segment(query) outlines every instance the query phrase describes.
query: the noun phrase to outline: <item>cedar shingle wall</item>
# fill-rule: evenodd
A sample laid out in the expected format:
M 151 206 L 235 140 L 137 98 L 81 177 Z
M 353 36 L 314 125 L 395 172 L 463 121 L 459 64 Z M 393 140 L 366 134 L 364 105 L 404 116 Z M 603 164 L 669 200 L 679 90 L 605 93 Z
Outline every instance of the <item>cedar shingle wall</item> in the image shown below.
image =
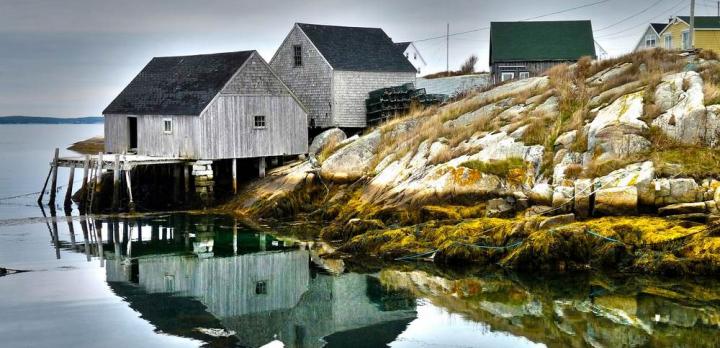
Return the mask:
M 366 127 L 366 110 L 365 101 L 368 97 L 368 93 L 373 90 L 386 87 L 401 85 L 410 82 L 415 82 L 415 73 L 411 72 L 365 72 L 335 71 L 334 76 L 334 121 L 337 126 L 344 127 Z

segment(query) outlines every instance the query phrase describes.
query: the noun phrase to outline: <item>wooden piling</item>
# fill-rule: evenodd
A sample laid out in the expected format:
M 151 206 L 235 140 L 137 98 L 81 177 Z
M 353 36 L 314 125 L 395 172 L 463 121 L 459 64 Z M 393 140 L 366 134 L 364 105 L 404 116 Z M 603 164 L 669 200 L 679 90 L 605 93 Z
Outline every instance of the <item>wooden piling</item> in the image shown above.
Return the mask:
M 89 185 L 88 185 L 90 165 L 90 156 L 86 154 L 83 166 L 83 174 L 81 195 L 79 204 L 83 210 L 86 206 L 88 198 L 88 191 Z
M 113 171 L 113 190 L 112 205 L 112 209 L 114 212 L 118 212 L 120 207 L 120 177 L 121 173 L 120 162 L 120 155 L 116 153 L 115 157 Z
M 237 194 L 238 190 L 237 189 L 238 182 L 237 184 L 237 161 L 234 157 L 232 160 L 232 182 L 233 194 Z
M 59 149 L 55 148 L 54 156 L 53 160 L 52 169 L 52 175 L 51 188 L 49 205 L 54 205 L 56 196 L 57 186 L 58 159 L 59 157 Z
M 190 201 L 191 194 L 190 193 L 190 166 L 184 164 L 183 168 L 184 190 L 184 200 L 186 204 Z
M 260 178 L 264 178 L 266 173 L 266 161 L 264 157 L 260 157 L 259 160 L 259 176 Z
M 38 204 L 42 204 L 42 200 L 46 191 L 48 183 L 52 173 L 53 169 L 53 168 L 52 164 L 51 164 L 47 175 L 44 183 L 43 188 L 40 193 L 40 195 L 37 201 Z
M 173 188 L 173 199 L 176 203 L 180 200 L 181 191 L 181 187 L 182 183 L 181 178 L 182 171 L 180 167 L 181 166 L 175 165 L 172 166 Z
M 70 171 L 68 179 L 68 184 L 66 188 L 66 190 L 64 202 L 64 207 L 66 212 L 70 211 L 71 210 L 72 202 L 72 198 L 74 179 L 75 168 L 75 164 L 73 163 L 70 167 Z
M 90 250 L 89 242 L 88 237 L 89 239 L 88 226 L 88 220 L 87 216 L 79 222 L 82 230 L 83 236 L 84 247 L 87 261 L 91 261 Z
M 131 212 L 135 212 L 135 205 L 132 192 L 131 176 L 130 173 L 131 169 L 126 169 L 125 172 L 125 177 L 129 200 L 128 207 Z

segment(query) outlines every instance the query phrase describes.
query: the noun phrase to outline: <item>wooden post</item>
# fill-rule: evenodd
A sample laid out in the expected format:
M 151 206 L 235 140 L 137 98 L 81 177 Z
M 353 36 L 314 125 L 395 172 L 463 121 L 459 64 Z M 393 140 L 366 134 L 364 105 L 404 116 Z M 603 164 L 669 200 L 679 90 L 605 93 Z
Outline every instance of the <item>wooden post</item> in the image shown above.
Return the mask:
M 66 215 L 66 221 L 68 226 L 68 230 L 70 235 L 72 248 L 77 249 L 76 243 L 75 236 L 74 224 L 72 216 L 68 215 Z
M 56 194 L 57 188 L 57 177 L 58 165 L 59 149 L 55 147 L 54 157 L 52 167 L 52 175 L 51 188 L 49 205 L 54 205 L 55 201 Z
M 83 166 L 83 172 L 82 187 L 80 201 L 80 206 L 83 210 L 86 206 L 88 197 L 88 190 L 89 184 L 88 186 L 90 159 L 89 155 L 86 155 Z
M 132 192 L 132 187 L 131 180 L 130 169 L 126 169 L 125 172 L 126 183 L 128 192 L 129 202 L 129 210 L 132 212 L 136 211 L 135 210 L 135 205 Z
M 49 207 L 50 209 L 51 220 L 50 222 L 52 227 L 53 241 L 55 246 L 56 254 L 56 258 L 59 259 L 61 258 L 60 251 L 59 237 L 56 211 L 54 205 L 51 204 Z
M 42 200 L 44 196 L 50 178 L 53 170 L 53 168 L 52 164 L 51 164 L 47 175 L 44 183 L 43 188 L 40 193 L 40 195 L 37 201 L 39 203 L 37 204 L 42 204 Z
M 182 185 L 181 177 L 182 171 L 181 173 L 181 168 L 177 165 L 172 165 L 173 187 L 173 201 L 178 202 L 180 198 L 181 185 Z
M 259 176 L 260 178 L 264 178 L 266 173 L 266 162 L 264 157 L 260 157 L 259 160 Z
M 103 157 L 103 153 L 99 151 L 95 172 L 95 181 L 93 189 L 90 198 L 89 210 L 92 211 L 94 208 L 95 197 L 98 196 L 98 199 L 101 191 L 102 177 Z
M 88 239 L 89 235 L 88 230 L 88 220 L 87 216 L 82 220 L 80 221 L 80 225 L 82 230 L 84 243 L 84 247 L 87 261 L 91 261 L 90 250 L 89 242 Z
M 66 192 L 64 202 L 64 207 L 66 212 L 70 211 L 71 210 L 72 202 L 72 196 L 74 179 L 75 167 L 75 163 L 73 163 L 70 168 L 70 171 L 68 179 L 68 184 L 66 188 Z
M 238 226 L 237 219 L 234 219 L 233 228 L 233 254 L 236 255 L 237 255 L 238 251 Z
M 237 192 L 237 161 L 234 157 L 232 160 L 232 182 L 233 194 L 237 194 L 238 190 Z
M 190 166 L 186 165 L 183 166 L 184 192 L 184 200 L 186 204 L 190 201 Z
M 113 187 L 112 210 L 118 213 L 120 205 L 120 177 L 121 173 L 120 160 L 120 155 L 116 153 L 115 157 L 113 171 Z
M 98 224 L 97 220 L 96 220 L 93 225 L 95 226 L 96 232 L 96 240 L 98 248 L 98 254 L 100 261 L 100 267 L 104 267 L 104 253 L 103 248 L 102 227 L 102 222 L 101 220 Z

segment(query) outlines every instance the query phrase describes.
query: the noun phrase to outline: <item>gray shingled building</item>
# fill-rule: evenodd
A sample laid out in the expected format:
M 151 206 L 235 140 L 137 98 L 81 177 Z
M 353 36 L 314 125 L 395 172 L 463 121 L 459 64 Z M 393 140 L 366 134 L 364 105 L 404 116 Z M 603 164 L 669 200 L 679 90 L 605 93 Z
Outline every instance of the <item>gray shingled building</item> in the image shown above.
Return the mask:
M 214 54 L 153 58 L 103 112 L 105 119 L 105 151 L 112 153 L 134 152 L 140 155 L 207 160 L 269 157 L 307 153 L 307 112 L 301 103 L 255 50 Z
M 270 65 L 273 69 L 307 107 L 310 127 L 328 128 L 326 127 L 361 128 L 367 126 L 365 103 L 369 91 L 385 87 L 401 85 L 415 80 L 416 70 L 397 48 L 383 30 L 378 28 L 345 27 L 296 23 L 271 60 Z

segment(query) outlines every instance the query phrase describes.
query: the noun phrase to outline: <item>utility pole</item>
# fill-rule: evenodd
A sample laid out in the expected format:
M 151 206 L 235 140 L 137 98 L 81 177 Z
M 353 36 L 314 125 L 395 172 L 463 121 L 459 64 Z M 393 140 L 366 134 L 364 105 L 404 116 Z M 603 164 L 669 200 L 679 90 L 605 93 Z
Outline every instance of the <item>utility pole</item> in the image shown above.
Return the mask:
M 717 1 L 717 16 L 720 17 L 720 1 Z
M 695 18 L 694 14 L 695 10 L 695 0 L 691 0 L 690 11 L 690 20 L 689 43 L 690 49 L 694 49 L 694 40 L 695 22 Z
M 449 22 L 447 23 L 446 32 L 446 76 L 449 76 Z

